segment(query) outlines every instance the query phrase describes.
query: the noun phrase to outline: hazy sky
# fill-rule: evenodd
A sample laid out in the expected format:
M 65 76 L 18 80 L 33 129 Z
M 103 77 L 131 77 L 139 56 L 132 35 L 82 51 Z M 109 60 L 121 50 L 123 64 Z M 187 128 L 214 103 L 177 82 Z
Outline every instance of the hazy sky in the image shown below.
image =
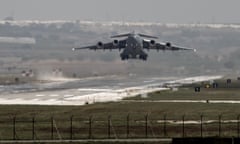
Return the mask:
M 152 22 L 175 23 L 240 23 L 240 0 L 0 0 L 0 19 L 3 19 L 7 16 L 13 15 L 17 20 L 85 20 L 112 21 L 110 20 L 123 21 L 143 21 Z

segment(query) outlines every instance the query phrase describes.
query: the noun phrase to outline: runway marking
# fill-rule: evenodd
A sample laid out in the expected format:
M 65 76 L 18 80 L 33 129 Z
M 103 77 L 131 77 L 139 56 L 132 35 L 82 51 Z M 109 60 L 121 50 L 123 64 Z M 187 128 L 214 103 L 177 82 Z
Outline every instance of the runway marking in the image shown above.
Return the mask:
M 66 94 L 68 95 L 64 95 L 63 97 L 73 97 L 75 95 Z
M 47 99 L 44 101 L 59 101 L 56 99 Z
M 96 89 L 92 88 L 80 88 L 76 90 L 80 91 L 84 91 L 97 92 L 101 92 L 112 91 L 112 89 L 106 89 L 94 88 Z
M 48 96 L 52 97 L 58 97 L 60 95 L 56 94 L 52 94 Z
M 44 97 L 46 95 L 41 94 L 37 94 L 36 97 Z

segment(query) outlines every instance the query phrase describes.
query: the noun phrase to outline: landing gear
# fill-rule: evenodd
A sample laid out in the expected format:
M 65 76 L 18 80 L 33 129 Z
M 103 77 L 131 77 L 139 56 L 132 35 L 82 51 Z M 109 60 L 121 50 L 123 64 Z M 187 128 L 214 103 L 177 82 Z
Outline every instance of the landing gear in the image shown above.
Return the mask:
M 147 55 L 141 55 L 140 54 L 139 59 L 143 59 L 141 60 L 145 61 L 147 60 Z
M 135 55 L 134 55 L 120 54 L 121 60 L 135 59 L 140 59 L 144 61 L 146 61 L 148 56 L 147 54 Z
M 121 56 L 121 60 L 128 60 L 129 58 L 129 56 L 127 55 L 119 55 Z

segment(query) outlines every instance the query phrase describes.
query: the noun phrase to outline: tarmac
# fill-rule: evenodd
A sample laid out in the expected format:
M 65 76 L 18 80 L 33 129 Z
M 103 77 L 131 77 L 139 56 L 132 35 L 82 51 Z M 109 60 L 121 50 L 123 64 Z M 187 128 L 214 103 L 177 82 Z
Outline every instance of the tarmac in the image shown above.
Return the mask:
M 113 76 L 99 77 L 86 78 L 82 79 L 73 79 L 43 83 L 6 86 L 0 86 L 0 104 L 5 105 L 80 105 L 89 104 L 97 102 L 119 101 L 126 97 L 130 97 L 138 95 L 143 95 L 150 92 L 165 90 L 170 89 L 165 85 L 170 85 L 179 86 L 183 84 L 187 84 L 199 82 L 204 81 L 208 81 L 216 79 L 219 79 L 223 76 L 199 76 L 183 78 L 173 77 L 148 77 L 126 76 L 117 76 Z

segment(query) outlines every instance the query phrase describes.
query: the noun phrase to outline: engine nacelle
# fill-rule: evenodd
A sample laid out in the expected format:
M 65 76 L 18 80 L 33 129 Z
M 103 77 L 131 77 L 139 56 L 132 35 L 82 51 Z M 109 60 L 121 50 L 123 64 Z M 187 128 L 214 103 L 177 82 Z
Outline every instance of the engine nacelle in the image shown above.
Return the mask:
M 97 48 L 103 48 L 104 47 L 102 42 L 100 40 L 97 44 Z
M 156 43 L 155 40 L 150 40 L 150 44 L 151 46 L 155 46 Z
M 171 43 L 169 42 L 167 42 L 166 45 L 167 47 L 171 47 Z
M 113 40 L 113 44 L 114 46 L 118 46 L 119 42 L 118 40 Z

